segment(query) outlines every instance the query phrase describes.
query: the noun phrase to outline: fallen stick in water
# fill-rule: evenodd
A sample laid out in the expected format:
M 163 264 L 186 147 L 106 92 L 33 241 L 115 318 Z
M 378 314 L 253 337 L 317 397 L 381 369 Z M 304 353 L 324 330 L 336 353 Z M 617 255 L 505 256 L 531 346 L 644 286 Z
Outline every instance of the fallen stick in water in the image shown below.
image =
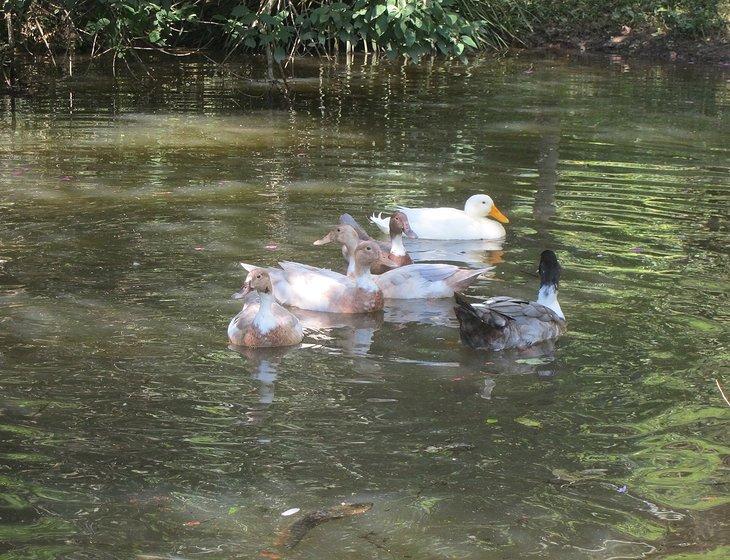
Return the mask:
M 374 503 L 364 503 L 344 504 L 345 503 L 325 509 L 316 511 L 308 514 L 281 531 L 278 535 L 274 545 L 277 547 L 290 549 L 295 547 L 311 529 L 321 524 L 329 521 L 351 516 L 363 514 L 372 509 Z

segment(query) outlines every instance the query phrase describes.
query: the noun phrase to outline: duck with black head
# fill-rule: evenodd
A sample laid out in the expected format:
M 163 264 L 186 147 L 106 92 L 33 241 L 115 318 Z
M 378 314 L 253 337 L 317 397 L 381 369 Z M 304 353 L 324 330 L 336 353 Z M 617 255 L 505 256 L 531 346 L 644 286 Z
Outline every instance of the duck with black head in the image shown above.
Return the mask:
M 528 301 L 508 296 L 493 297 L 480 304 L 472 304 L 459 294 L 455 294 L 456 304 L 455 311 L 460 327 L 460 336 L 463 343 L 473 348 L 498 351 L 510 348 L 526 348 L 538 343 L 556 338 L 566 331 L 566 320 L 557 298 L 561 269 L 556 254 L 550 250 L 544 250 L 541 255 L 539 267 L 540 284 L 537 301 Z

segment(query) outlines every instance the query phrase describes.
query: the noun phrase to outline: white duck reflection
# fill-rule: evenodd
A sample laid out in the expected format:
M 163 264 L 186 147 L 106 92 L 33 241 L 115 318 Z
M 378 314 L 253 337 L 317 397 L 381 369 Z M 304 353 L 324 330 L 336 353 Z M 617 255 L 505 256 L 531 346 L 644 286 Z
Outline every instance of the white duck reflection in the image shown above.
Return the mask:
M 407 248 L 414 262 L 429 261 L 441 261 L 464 265 L 475 265 L 484 264 L 495 265 L 503 262 L 502 255 L 503 240 L 490 241 L 486 240 L 456 240 L 446 241 L 417 239 L 408 241 Z
M 389 323 L 418 323 L 437 326 L 457 327 L 458 325 L 453 309 L 454 305 L 453 299 L 431 299 L 427 300 L 387 300 L 384 312 L 384 320 Z
M 313 339 L 329 350 L 353 356 L 365 356 L 369 353 L 375 332 L 380 328 L 383 322 L 383 313 L 355 314 L 346 314 L 326 313 L 294 308 L 290 308 L 293 314 L 298 317 L 306 332 L 308 338 Z
M 247 423 L 260 424 L 265 416 L 265 412 L 274 400 L 275 388 L 275 383 L 278 377 L 278 369 L 284 356 L 298 347 L 251 348 L 229 345 L 229 349 L 239 354 L 245 358 L 252 379 L 257 383 L 258 395 L 258 401 L 256 405 L 250 407 L 246 412 Z

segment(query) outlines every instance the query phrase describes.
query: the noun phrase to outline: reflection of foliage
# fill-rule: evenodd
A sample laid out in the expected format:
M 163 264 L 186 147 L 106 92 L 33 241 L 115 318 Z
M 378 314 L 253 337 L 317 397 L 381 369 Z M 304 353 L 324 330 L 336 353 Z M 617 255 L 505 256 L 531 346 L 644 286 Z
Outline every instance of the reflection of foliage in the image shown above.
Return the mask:
M 730 454 L 730 448 L 703 440 L 689 437 L 679 437 L 673 434 L 666 434 L 643 438 L 640 450 L 631 454 L 631 460 L 637 462 L 638 466 L 632 470 L 628 478 L 628 484 L 639 494 L 650 500 L 677 508 L 699 510 L 730 503 L 730 496 L 724 493 L 721 480 L 725 469 L 722 458 Z M 669 423 L 662 425 L 663 429 L 674 430 L 690 423 L 700 423 L 704 415 L 694 414 L 691 410 L 683 415 L 682 422 L 676 425 Z

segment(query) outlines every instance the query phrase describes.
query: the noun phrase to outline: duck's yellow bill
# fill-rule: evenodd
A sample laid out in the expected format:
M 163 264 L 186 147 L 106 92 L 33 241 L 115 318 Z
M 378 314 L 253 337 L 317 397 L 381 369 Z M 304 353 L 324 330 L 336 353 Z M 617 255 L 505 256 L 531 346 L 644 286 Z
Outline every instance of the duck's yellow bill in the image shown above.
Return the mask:
M 503 214 L 501 212 L 496 206 L 497 205 L 493 205 L 489 213 L 489 215 L 504 224 L 509 223 L 509 219 Z

